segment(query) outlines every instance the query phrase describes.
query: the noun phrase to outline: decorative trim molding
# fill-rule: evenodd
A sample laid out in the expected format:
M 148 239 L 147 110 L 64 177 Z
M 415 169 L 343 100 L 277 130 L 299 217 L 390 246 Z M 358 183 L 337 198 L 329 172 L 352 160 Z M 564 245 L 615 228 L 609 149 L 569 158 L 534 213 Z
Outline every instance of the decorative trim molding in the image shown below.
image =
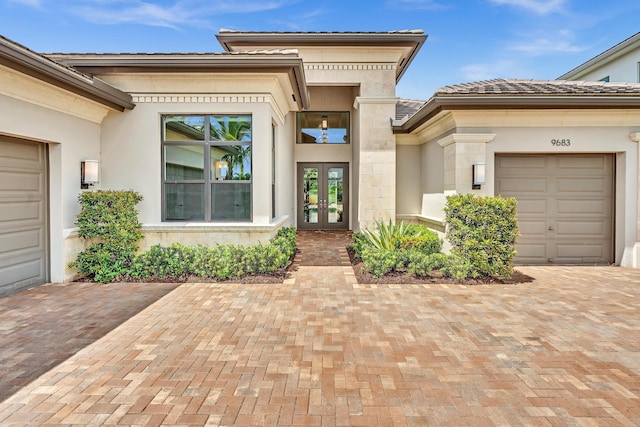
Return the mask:
M 629 136 L 631 140 L 636 142 L 640 142 L 640 132 L 635 132 L 637 133 L 631 133 Z
M 456 143 L 487 143 L 493 140 L 496 136 L 496 134 L 458 134 L 454 133 L 438 140 L 438 144 L 443 147 Z
M 374 63 L 362 63 L 358 64 L 350 63 L 304 63 L 304 70 L 342 70 L 349 71 L 353 70 L 360 71 L 380 71 L 397 70 L 397 64 L 381 63 L 376 64 Z
M 359 96 L 355 98 L 353 106 L 356 110 L 362 104 L 391 104 L 396 105 L 399 99 L 398 97 L 361 97 Z
M 272 96 L 266 95 L 226 94 L 215 95 L 207 94 L 155 94 L 151 95 L 143 94 L 134 94 L 132 96 L 135 103 L 269 103 L 273 102 Z

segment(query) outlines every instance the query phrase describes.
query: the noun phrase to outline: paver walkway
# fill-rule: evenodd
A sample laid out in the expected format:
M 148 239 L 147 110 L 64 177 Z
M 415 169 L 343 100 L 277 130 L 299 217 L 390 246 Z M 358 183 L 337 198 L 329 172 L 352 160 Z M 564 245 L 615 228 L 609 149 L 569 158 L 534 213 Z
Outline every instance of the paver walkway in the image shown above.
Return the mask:
M 174 283 L 150 284 L 139 283 L 102 285 L 91 283 L 70 283 L 66 284 L 51 284 L 34 288 L 6 297 L 0 298 L 0 402 L 42 374 L 115 328 L 178 286 Z
M 301 425 L 423 426 L 428 425 L 640 425 L 640 271 L 611 267 L 528 267 L 520 270 L 536 279 L 528 284 L 500 286 L 408 285 L 357 285 L 350 266 L 308 266 L 301 263 L 293 277 L 278 285 L 184 284 L 98 341 L 34 381 L 0 405 L 0 425 L 91 425 L 240 425 L 244 426 Z

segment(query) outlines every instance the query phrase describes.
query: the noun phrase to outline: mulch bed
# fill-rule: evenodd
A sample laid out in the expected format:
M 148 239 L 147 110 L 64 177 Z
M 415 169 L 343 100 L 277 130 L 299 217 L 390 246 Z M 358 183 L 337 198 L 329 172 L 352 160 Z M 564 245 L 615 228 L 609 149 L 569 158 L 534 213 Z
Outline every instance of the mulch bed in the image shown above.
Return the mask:
M 440 275 L 436 270 L 433 277 L 418 277 L 406 272 L 393 272 L 381 277 L 375 277 L 367 272 L 361 259 L 355 257 L 353 249 L 349 248 L 347 249 L 356 278 L 359 284 L 446 284 L 469 285 L 487 285 L 485 284 L 500 285 L 527 283 L 533 282 L 533 278 L 518 271 L 514 271 L 511 279 L 505 280 L 501 280 L 490 277 L 471 279 L 457 280 Z

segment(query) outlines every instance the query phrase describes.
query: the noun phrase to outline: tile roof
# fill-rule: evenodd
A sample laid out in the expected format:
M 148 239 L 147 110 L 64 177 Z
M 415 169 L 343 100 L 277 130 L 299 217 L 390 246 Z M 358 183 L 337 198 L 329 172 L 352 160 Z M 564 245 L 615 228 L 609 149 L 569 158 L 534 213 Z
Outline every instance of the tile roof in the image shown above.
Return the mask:
M 423 34 L 425 30 L 419 29 L 413 29 L 397 30 L 377 32 L 355 31 L 346 31 L 342 32 L 338 31 L 326 31 L 306 32 L 284 31 L 286 32 L 263 31 L 246 31 L 221 28 L 218 33 L 251 34 L 289 34 L 300 35 L 309 34 L 313 35 L 336 34 L 343 34 L 347 35 L 356 34 L 363 34 L 367 35 L 374 34 L 380 34 L 384 35 L 391 34 Z
M 422 108 L 426 101 L 422 100 L 417 100 L 407 99 L 401 98 L 396 105 L 396 120 L 400 120 L 411 117 L 418 111 Z
M 614 83 L 595 81 L 539 80 L 495 79 L 484 81 L 466 83 L 442 87 L 435 92 L 434 97 L 475 96 L 547 96 L 614 96 L 618 95 L 625 96 L 636 94 L 640 94 L 640 83 Z

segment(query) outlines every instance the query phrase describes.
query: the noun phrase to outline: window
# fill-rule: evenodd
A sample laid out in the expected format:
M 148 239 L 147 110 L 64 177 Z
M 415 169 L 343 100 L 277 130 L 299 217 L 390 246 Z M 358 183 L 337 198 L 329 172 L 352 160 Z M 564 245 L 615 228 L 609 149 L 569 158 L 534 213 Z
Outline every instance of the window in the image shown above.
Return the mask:
M 605 82 L 610 82 L 610 76 L 606 76 L 602 78 L 598 81 Z
M 349 119 L 349 112 L 301 112 L 297 114 L 297 122 L 296 143 L 323 144 L 348 144 L 350 128 Z
M 250 115 L 168 115 L 162 117 L 163 206 L 163 220 L 172 221 L 251 221 L 251 200 L 252 182 L 251 155 L 252 121 Z

